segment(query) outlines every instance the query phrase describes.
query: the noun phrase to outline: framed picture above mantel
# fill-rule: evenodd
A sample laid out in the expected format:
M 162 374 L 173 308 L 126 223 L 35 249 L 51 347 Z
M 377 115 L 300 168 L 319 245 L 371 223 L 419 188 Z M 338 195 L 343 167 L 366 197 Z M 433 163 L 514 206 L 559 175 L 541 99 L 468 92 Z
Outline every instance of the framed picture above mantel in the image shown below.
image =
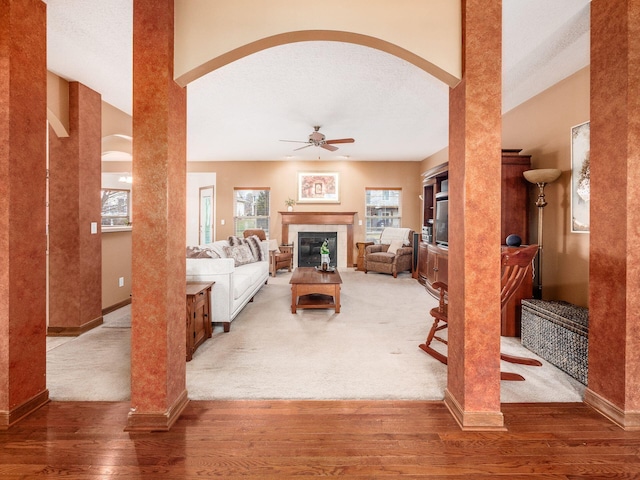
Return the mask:
M 318 204 L 327 203 L 340 203 L 339 176 L 339 172 L 298 172 L 298 203 L 314 203 Z

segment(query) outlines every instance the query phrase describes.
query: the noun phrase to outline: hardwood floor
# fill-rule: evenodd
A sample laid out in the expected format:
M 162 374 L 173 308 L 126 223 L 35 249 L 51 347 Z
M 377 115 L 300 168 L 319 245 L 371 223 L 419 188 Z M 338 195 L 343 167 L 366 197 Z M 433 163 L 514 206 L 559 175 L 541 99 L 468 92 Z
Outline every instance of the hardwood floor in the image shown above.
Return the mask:
M 625 432 L 583 404 L 503 404 L 507 432 L 462 432 L 441 402 L 392 401 L 192 401 L 169 433 L 130 433 L 123 431 L 130 403 L 88 402 L 52 402 L 6 431 L 0 431 L 0 479 L 7 480 L 52 477 L 74 480 L 115 478 L 186 479 L 213 477 L 227 479 L 277 479 L 323 476 L 368 479 L 406 478 L 445 479 L 531 479 L 640 478 L 640 432 Z

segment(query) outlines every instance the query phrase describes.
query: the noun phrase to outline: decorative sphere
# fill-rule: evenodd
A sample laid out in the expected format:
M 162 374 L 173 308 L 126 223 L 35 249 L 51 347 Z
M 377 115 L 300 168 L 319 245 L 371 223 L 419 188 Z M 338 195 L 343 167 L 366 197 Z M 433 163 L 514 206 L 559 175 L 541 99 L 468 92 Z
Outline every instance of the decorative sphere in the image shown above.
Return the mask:
M 518 235 L 514 234 L 510 234 L 510 235 L 506 237 L 506 245 L 509 246 L 514 247 L 518 247 L 521 245 L 522 241 L 521 239 Z

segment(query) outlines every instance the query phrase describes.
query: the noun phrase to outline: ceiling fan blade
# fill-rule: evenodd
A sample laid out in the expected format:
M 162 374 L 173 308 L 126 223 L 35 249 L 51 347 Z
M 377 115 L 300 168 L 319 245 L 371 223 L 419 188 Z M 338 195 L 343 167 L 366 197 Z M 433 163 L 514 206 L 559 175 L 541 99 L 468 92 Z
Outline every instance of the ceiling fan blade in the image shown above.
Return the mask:
M 322 144 L 321 143 L 320 147 L 326 149 L 330 151 L 334 151 L 338 150 L 338 147 L 335 147 L 326 143 Z
M 307 148 L 313 145 L 314 144 L 307 144 L 307 145 L 294 149 L 294 151 L 297 151 L 302 149 Z M 302 142 L 305 143 L 307 142 Z
M 347 143 L 353 143 L 356 141 L 352 138 L 346 138 L 342 139 L 337 139 L 329 140 L 325 141 L 326 144 L 330 144 Z

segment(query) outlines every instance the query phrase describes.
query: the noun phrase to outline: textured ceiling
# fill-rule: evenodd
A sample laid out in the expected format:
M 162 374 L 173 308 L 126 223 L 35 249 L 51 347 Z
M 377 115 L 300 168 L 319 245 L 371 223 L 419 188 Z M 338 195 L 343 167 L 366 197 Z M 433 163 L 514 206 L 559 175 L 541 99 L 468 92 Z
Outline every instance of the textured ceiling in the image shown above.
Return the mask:
M 418 161 L 448 146 L 448 88 L 438 80 L 411 64 L 389 54 L 358 45 L 335 42 L 303 42 L 266 49 L 227 65 L 188 85 L 188 160 L 329 160 L 338 159 L 391 161 L 402 160 Z M 503 0 L 503 112 L 509 110 L 589 64 L 589 0 Z M 130 114 L 132 101 L 132 0 L 46 0 L 48 8 L 48 69 L 63 78 L 80 82 L 101 93 L 104 101 Z M 354 144 L 340 144 L 334 153 L 314 146 L 294 152 L 301 145 L 280 140 L 306 141 L 314 125 L 319 125 L 328 139 L 353 137 Z

